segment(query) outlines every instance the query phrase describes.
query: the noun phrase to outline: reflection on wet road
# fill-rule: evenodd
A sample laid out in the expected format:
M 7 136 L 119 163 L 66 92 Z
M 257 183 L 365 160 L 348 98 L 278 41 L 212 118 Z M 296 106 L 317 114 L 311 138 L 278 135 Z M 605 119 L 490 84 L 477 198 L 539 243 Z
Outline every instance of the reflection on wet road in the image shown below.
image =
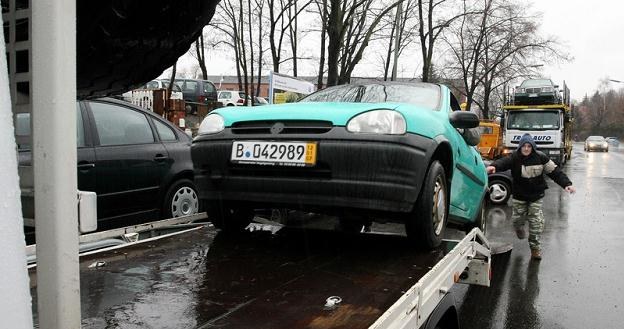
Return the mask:
M 565 171 L 577 188 L 577 194 L 570 196 L 550 180 L 544 201 L 545 231 L 542 239 L 544 259 L 540 262 L 530 261 L 528 243 L 515 237 L 510 221 L 511 210 L 509 206 L 489 207 L 489 228 L 488 237 L 494 242 L 511 242 L 515 245 L 511 254 L 494 258 L 493 280 L 491 288 L 457 286 L 458 299 L 462 329 L 471 328 L 621 328 L 624 321 L 624 284 L 621 280 L 624 261 L 624 150 L 613 150 L 608 153 L 585 153 L 581 143 L 574 146 L 573 159 L 565 166 Z

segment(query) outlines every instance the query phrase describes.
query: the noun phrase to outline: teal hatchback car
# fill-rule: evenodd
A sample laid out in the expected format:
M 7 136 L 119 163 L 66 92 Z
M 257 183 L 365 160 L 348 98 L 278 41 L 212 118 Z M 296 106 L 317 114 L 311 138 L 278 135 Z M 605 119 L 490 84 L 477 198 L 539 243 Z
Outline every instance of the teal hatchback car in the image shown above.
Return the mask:
M 249 223 L 258 209 L 285 208 L 339 216 L 342 228 L 359 232 L 365 224 L 374 221 L 404 223 L 408 238 L 424 248 L 438 247 L 447 224 L 455 224 L 467 229 L 474 227 L 485 228 L 483 205 L 487 184 L 485 167 L 475 146 L 479 141 L 479 135 L 474 133 L 479 121 L 475 114 L 460 110 L 459 103 L 446 86 L 427 83 L 373 83 L 330 87 L 312 94 L 297 103 L 265 106 L 243 111 L 236 108 L 221 108 L 210 113 L 202 122 L 191 149 L 198 191 L 215 226 L 225 230 L 240 230 Z

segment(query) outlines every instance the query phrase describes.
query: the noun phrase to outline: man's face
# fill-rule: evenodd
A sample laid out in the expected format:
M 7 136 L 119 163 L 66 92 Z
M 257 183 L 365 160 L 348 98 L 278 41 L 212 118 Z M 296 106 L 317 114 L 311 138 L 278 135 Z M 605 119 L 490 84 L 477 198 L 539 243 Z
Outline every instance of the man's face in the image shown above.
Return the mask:
M 532 151 L 532 147 L 531 144 L 527 143 L 526 143 L 522 145 L 521 150 L 521 154 L 525 156 L 526 156 L 530 155 Z

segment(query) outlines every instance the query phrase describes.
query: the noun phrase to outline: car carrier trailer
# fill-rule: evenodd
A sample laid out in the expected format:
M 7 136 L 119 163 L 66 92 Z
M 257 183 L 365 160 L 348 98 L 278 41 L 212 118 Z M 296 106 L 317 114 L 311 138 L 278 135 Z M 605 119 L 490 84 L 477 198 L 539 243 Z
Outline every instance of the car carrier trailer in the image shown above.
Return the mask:
M 490 286 L 490 244 L 481 231 L 475 228 L 459 241 L 445 240 L 439 248 L 429 251 L 414 250 L 403 235 L 374 233 L 350 234 L 336 230 L 282 227 L 278 224 L 259 219 L 262 223 L 252 223 L 246 232 L 234 235 L 218 231 L 209 223 L 181 224 L 189 222 L 182 217 L 137 226 L 83 235 L 81 239 L 85 245 L 94 246 L 100 239 L 103 249 L 97 251 L 85 249 L 80 258 L 83 328 L 117 327 L 186 328 L 460 328 L 451 287 L 457 283 Z M 30 265 L 31 282 L 35 282 L 36 266 Z M 189 220 L 202 219 L 196 215 Z

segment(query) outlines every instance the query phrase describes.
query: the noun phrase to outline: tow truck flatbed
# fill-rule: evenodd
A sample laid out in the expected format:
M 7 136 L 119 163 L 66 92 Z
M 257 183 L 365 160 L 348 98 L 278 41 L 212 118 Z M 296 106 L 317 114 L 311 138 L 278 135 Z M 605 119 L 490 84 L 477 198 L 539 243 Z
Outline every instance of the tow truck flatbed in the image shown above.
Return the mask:
M 388 315 L 388 311 L 400 300 L 447 255 L 456 243 L 445 241 L 440 248 L 430 251 L 414 251 L 404 236 L 383 234 L 345 234 L 340 231 L 285 228 L 274 234 L 267 232 L 247 232 L 234 236 L 228 236 L 208 224 L 157 240 L 134 244 L 121 248 L 80 256 L 82 323 L 85 328 L 346 328 L 386 327 L 396 315 Z M 342 300 L 331 308 L 325 302 L 334 295 Z

